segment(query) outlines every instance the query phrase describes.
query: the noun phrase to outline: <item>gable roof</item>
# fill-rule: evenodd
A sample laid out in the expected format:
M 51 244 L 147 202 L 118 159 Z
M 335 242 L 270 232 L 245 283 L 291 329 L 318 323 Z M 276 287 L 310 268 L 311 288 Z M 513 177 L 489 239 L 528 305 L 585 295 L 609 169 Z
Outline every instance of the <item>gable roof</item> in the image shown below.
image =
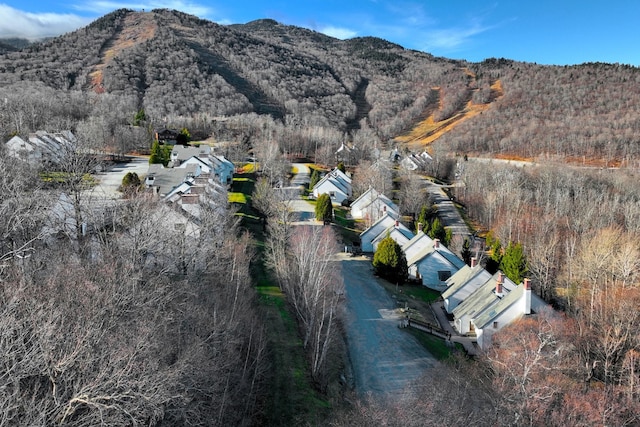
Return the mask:
M 433 255 L 437 253 L 453 266 L 454 266 L 458 269 L 463 267 L 465 263 L 442 244 L 439 244 L 436 249 L 435 240 L 433 245 L 426 245 L 419 250 L 408 259 L 407 261 L 408 266 L 411 266 L 422 261 L 424 259 Z
M 197 147 L 195 146 L 191 146 L 175 145 L 172 150 L 170 155 L 171 160 L 177 160 L 181 162 L 195 156 L 200 157 L 205 157 L 210 155 L 212 150 L 210 146 L 204 144 Z
M 456 307 L 452 311 L 454 318 L 459 318 L 465 316 L 475 318 L 485 310 L 497 304 L 502 299 L 495 294 L 496 283 L 498 276 L 502 272 L 497 272 L 486 282 Z M 514 289 L 516 288 L 516 284 L 503 274 L 503 298 Z
M 180 185 L 189 179 L 198 175 L 200 170 L 199 164 L 191 164 L 187 165 L 183 168 L 166 168 L 160 164 L 150 164 L 145 182 L 148 186 L 158 188 L 158 193 L 163 196 L 170 193 L 174 188 Z
M 496 301 L 496 303 L 492 304 L 474 317 L 474 323 L 476 328 L 481 329 L 493 322 L 494 319 L 520 300 L 523 297 L 525 290 L 523 285 L 519 285 L 504 296 Z
M 372 240 L 389 227 L 396 224 L 395 223 L 398 217 L 388 211 L 386 214 L 381 217 L 373 224 L 368 228 L 361 233 L 360 236 L 361 240 L 364 236 L 371 237 Z
M 378 197 L 380 193 L 371 186 L 351 203 L 351 208 L 362 209 L 369 205 L 371 203 Z
M 402 248 L 406 255 L 407 251 L 426 247 L 432 247 L 435 241 L 432 239 L 421 230 L 406 244 Z
M 442 298 L 445 299 L 449 298 L 475 282 L 476 285 L 469 290 L 469 295 L 476 289 L 481 286 L 492 277 L 491 274 L 479 265 L 472 267 L 466 265 L 463 267 L 450 277 L 446 282 L 448 287 L 442 294 Z
M 314 192 L 321 187 L 326 184 L 332 185 L 335 188 L 348 196 L 351 194 L 351 178 L 338 169 L 336 168 L 329 172 L 314 186 L 313 190 Z
M 375 246 L 388 235 L 402 247 L 402 241 L 406 242 L 410 240 L 414 236 L 410 229 L 409 229 L 402 223 L 398 222 L 398 225 L 393 225 L 388 227 L 371 241 Z
M 378 203 L 388 207 L 388 210 L 392 210 L 394 213 L 399 214 L 399 207 L 390 199 L 385 195 L 379 192 L 372 187 L 369 187 L 369 189 L 359 196 L 355 201 L 351 203 L 351 211 L 358 210 L 362 211 L 368 208 L 375 203 L 378 202 Z

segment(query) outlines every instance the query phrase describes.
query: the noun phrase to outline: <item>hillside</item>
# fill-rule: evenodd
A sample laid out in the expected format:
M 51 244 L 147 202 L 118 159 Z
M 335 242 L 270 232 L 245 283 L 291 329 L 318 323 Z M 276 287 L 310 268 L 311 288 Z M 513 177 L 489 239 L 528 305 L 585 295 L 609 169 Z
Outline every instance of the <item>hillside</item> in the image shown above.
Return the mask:
M 416 149 L 436 141 L 454 152 L 534 159 L 552 158 L 616 164 L 633 161 L 639 156 L 636 134 L 640 124 L 640 75 L 635 67 L 604 64 L 587 64 L 569 67 L 542 66 L 494 58 L 477 64 L 438 58 L 372 37 L 361 37 L 343 41 L 319 33 L 266 19 L 226 27 L 172 10 L 137 12 L 120 9 L 75 32 L 0 55 L 0 94 L 11 100 L 17 85 L 35 95 L 45 87 L 63 102 L 75 93 L 108 95 L 133 111 L 143 109 L 152 123 L 174 123 L 189 119 L 205 125 L 232 116 L 249 118 L 253 113 L 295 131 L 322 129 L 336 145 L 346 132 L 349 139 L 362 140 L 396 141 Z M 6 134 L 16 130 L 16 120 L 4 118 Z M 299 151 L 292 140 L 286 151 Z
M 336 127 L 343 130 L 359 128 L 359 121 L 366 118 L 384 139 L 392 136 L 396 128 L 406 127 L 425 107 L 422 89 L 437 85 L 445 85 L 464 76 L 454 64 L 374 38 L 361 38 L 344 42 L 318 33 L 265 20 L 225 27 L 174 11 L 158 10 L 146 13 L 118 10 L 77 31 L 20 51 L 0 56 L 0 85 L 5 86 L 23 80 L 44 82 L 47 86 L 60 90 L 80 90 L 136 97 L 151 117 L 206 115 L 213 117 L 250 113 L 267 114 L 290 123 Z

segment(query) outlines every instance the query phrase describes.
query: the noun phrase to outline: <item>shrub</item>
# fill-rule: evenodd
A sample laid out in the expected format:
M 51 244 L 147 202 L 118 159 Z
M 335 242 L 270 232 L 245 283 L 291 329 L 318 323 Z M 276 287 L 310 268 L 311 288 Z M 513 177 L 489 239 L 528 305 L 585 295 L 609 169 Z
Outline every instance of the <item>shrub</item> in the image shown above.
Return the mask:
M 316 205 L 315 210 L 316 219 L 327 222 L 332 220 L 333 216 L 333 208 L 332 203 L 330 197 L 327 193 L 323 193 L 318 197 Z
M 401 248 L 391 237 L 387 236 L 379 244 L 373 258 L 373 265 L 375 273 L 393 283 L 403 284 L 407 279 L 408 275 L 408 268 L 406 259 L 404 253 Z
M 133 172 L 129 172 L 123 177 L 120 189 L 121 192 L 125 193 L 125 195 L 129 195 L 137 191 L 141 187 L 142 183 L 137 173 Z

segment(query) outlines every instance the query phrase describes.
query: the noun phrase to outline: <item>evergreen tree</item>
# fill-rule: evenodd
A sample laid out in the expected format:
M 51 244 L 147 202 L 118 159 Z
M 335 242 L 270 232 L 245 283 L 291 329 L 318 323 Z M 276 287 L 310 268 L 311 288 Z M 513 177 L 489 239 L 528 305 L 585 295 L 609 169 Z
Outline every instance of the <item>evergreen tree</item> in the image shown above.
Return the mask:
M 342 163 L 342 161 L 337 164 L 337 169 L 344 173 L 346 173 L 346 168 L 343 161 Z
M 438 239 L 446 246 L 448 245 L 447 236 L 447 232 L 439 219 L 435 218 L 432 223 L 428 235 L 433 239 Z
M 141 123 L 146 121 L 147 120 L 145 111 L 143 110 L 145 109 L 141 109 L 135 114 L 133 122 L 133 126 L 140 126 Z
M 432 205 L 427 204 L 423 204 L 420 209 L 417 220 L 417 223 L 422 223 L 423 227 L 423 232 L 428 235 L 430 230 L 432 221 L 437 217 L 436 210 Z
M 310 178 L 309 189 L 313 189 L 320 179 L 320 175 L 318 170 L 314 168 L 313 167 L 312 172 Z
M 465 238 L 465 239 L 462 246 L 461 253 L 461 257 L 465 263 L 465 264 L 470 265 L 471 265 L 472 252 L 471 251 L 471 243 L 469 239 L 470 238 Z
M 182 145 L 188 145 L 191 140 L 191 135 L 187 128 L 182 128 L 182 129 L 176 138 L 176 143 Z
M 323 221 L 327 222 L 332 220 L 333 216 L 333 210 L 332 203 L 330 197 L 327 193 L 323 193 L 318 197 L 315 208 L 315 215 L 317 220 Z
M 149 161 L 150 164 L 163 164 L 164 162 L 163 156 L 163 152 L 162 148 L 157 140 L 153 142 L 151 149 Z
M 379 244 L 373 258 L 373 266 L 377 274 L 391 282 L 401 284 L 405 282 L 408 276 L 408 268 L 406 258 L 401 248 L 391 237 L 387 236 Z
M 490 249 L 490 255 L 487 260 L 485 268 L 489 273 L 493 274 L 497 272 L 500 267 L 503 255 L 501 242 L 490 233 L 487 235 L 486 242 L 487 245 Z
M 528 271 L 527 263 L 521 243 L 516 243 L 510 242 L 505 250 L 500 263 L 500 268 L 506 276 L 517 284 L 522 282 Z
M 150 164 L 162 164 L 165 166 L 169 163 L 172 147 L 167 145 L 161 145 L 157 140 L 152 144 L 151 151 L 149 161 Z
M 142 183 L 137 173 L 135 172 L 129 172 L 123 177 L 120 189 L 121 193 L 122 192 L 127 196 L 131 195 L 140 189 Z

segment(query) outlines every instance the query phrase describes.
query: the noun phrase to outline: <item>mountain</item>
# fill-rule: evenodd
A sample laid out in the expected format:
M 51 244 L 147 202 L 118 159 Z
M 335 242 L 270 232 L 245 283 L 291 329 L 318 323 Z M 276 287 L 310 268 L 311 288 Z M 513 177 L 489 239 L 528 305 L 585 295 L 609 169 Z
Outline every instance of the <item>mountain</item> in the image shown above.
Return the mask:
M 439 58 L 370 36 L 342 41 L 313 31 L 266 19 L 226 27 L 173 10 L 138 12 L 121 9 L 107 15 L 78 31 L 0 55 L 0 90 L 26 82 L 38 82 L 57 92 L 103 93 L 132 100 L 157 122 L 171 117 L 199 117 L 205 120 L 252 113 L 268 116 L 290 127 L 322 127 L 350 133 L 362 127 L 371 128 L 382 142 L 424 127 L 425 131 L 409 139 L 418 145 L 435 139 L 460 153 L 491 153 L 523 158 L 556 157 L 627 161 L 640 155 L 636 135 L 640 120 L 640 75 L 637 68 L 615 64 L 586 64 L 568 67 L 542 66 L 496 58 L 476 63 Z

